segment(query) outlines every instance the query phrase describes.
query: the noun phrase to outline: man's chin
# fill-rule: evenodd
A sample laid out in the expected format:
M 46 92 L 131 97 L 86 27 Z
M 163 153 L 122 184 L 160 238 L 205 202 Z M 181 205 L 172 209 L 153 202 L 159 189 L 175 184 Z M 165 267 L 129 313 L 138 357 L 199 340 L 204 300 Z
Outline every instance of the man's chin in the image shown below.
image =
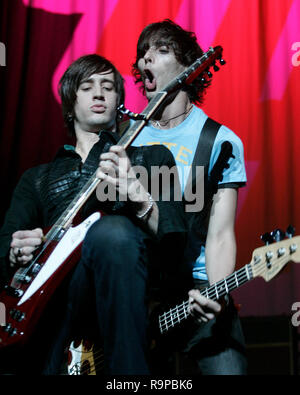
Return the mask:
M 102 130 L 113 131 L 115 131 L 115 126 L 116 126 L 115 122 L 111 122 L 107 123 L 103 123 L 95 125 L 93 125 L 97 128 L 98 132 Z
M 106 120 L 104 117 L 100 117 L 97 119 L 98 118 L 90 120 L 90 125 L 93 129 L 96 128 L 99 130 L 99 128 L 102 129 L 110 129 L 114 124 L 115 123 L 114 120 L 106 118 Z

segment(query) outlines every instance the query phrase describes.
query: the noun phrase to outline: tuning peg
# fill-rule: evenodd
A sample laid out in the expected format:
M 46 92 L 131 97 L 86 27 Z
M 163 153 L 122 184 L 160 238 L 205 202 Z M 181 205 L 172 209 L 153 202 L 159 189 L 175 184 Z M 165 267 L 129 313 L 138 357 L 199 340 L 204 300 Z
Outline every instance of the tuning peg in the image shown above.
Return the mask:
M 206 73 L 209 78 L 212 78 L 213 74 L 209 71 L 206 72 Z
M 285 237 L 285 232 L 283 232 L 283 231 L 279 229 L 275 229 L 275 230 L 271 232 L 271 236 L 273 237 L 274 241 L 278 242 L 284 239 Z
M 267 245 L 274 242 L 274 240 L 270 233 L 266 233 L 260 236 L 260 237 L 263 242 Z
M 215 64 L 214 63 L 213 68 L 215 72 L 219 71 L 220 68 Z
M 294 236 L 295 232 L 295 228 L 291 225 L 289 225 L 286 231 L 286 235 L 288 238 L 292 238 Z
M 226 63 L 227 62 L 223 59 L 219 59 L 219 61 L 221 65 L 225 65 Z

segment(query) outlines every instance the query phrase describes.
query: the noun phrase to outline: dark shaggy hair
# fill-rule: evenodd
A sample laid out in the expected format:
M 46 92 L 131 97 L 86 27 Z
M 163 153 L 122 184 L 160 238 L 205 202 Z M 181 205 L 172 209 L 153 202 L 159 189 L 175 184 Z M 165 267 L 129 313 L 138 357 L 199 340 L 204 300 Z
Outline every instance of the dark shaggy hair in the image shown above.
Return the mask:
M 89 54 L 81 57 L 72 63 L 64 73 L 59 83 L 59 92 L 62 102 L 62 110 L 64 121 L 72 136 L 75 136 L 74 123 L 74 107 L 77 96 L 77 92 L 82 80 L 88 79 L 91 75 L 106 72 L 113 72 L 115 80 L 115 89 L 118 95 L 118 105 L 123 104 L 125 96 L 124 85 L 124 80 L 120 73 L 110 61 L 99 55 L 95 54 Z
M 155 46 L 167 45 L 173 49 L 177 60 L 182 65 L 187 66 L 191 65 L 195 60 L 203 55 L 203 51 L 197 42 L 195 35 L 193 32 L 186 31 L 169 19 L 166 19 L 161 22 L 152 23 L 145 27 L 140 36 L 137 45 L 137 54 L 135 62 L 132 67 L 132 72 L 135 78 L 135 82 L 138 83 L 142 81 L 141 75 L 138 68 L 138 62 L 145 54 L 150 46 L 149 44 L 152 40 Z M 184 85 L 182 89 L 187 92 L 187 93 L 192 103 L 199 104 L 203 102 L 203 97 L 206 89 L 210 84 L 209 80 L 202 81 L 203 73 L 201 73 L 190 85 Z M 145 91 L 143 87 L 141 88 Z

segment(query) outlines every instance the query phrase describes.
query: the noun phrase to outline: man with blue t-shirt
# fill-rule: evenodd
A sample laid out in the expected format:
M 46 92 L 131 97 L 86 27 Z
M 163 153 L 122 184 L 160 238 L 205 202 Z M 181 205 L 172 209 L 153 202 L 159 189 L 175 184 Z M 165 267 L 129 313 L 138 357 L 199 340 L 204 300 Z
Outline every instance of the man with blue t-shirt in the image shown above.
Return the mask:
M 166 372 L 166 365 L 162 356 L 175 348 L 182 351 L 196 362 L 198 372 L 202 374 L 246 374 L 246 362 L 244 354 L 244 340 L 238 316 L 231 297 L 221 297 L 216 301 L 204 297 L 198 290 L 225 278 L 235 271 L 236 243 L 234 229 L 238 190 L 246 181 L 243 148 L 242 142 L 232 131 L 208 118 L 206 114 L 194 104 L 202 104 L 204 92 L 211 82 L 199 75 L 190 85 L 185 85 L 170 95 L 164 105 L 133 142 L 134 146 L 160 144 L 167 146 L 173 154 L 181 177 L 181 186 L 185 199 L 191 168 L 194 173 L 198 166 L 203 166 L 202 191 L 198 187 L 197 178 L 193 177 L 192 190 L 196 199 L 203 193 L 203 204 L 187 214 L 190 231 L 185 263 L 187 271 L 193 279 L 193 289 L 189 291 L 189 307 L 194 319 L 187 322 L 162 339 L 159 345 L 159 358 L 155 359 L 154 370 L 159 373 Z M 170 20 L 151 24 L 144 29 L 138 40 L 136 61 L 133 66 L 133 73 L 137 82 L 142 82 L 145 95 L 149 101 L 167 84 L 203 54 L 193 33 L 184 30 Z

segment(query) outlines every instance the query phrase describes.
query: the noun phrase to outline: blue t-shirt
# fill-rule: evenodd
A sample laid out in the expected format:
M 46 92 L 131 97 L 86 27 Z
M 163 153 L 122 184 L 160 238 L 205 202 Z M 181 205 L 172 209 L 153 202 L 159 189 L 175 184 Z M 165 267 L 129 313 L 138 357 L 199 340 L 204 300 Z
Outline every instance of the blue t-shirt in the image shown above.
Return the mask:
M 146 126 L 132 143 L 133 146 L 161 144 L 165 145 L 172 153 L 176 162 L 180 179 L 182 192 L 184 191 L 190 167 L 191 167 L 201 132 L 204 125 L 208 117 L 200 108 L 194 106 L 188 117 L 180 124 L 174 128 L 161 130 L 154 127 L 150 124 Z M 223 179 L 218 184 L 241 183 L 246 183 L 246 176 L 243 145 L 240 139 L 236 134 L 226 127 L 222 125 L 217 133 L 212 150 L 208 171 L 211 171 L 220 153 L 222 143 L 226 141 L 230 142 L 232 146 L 232 151 L 234 158 L 230 158 L 228 162 L 230 168 L 225 168 L 223 172 Z M 199 252 L 199 256 L 194 264 L 193 273 L 194 278 L 203 280 L 207 280 L 207 276 L 205 268 L 205 251 L 203 246 Z

